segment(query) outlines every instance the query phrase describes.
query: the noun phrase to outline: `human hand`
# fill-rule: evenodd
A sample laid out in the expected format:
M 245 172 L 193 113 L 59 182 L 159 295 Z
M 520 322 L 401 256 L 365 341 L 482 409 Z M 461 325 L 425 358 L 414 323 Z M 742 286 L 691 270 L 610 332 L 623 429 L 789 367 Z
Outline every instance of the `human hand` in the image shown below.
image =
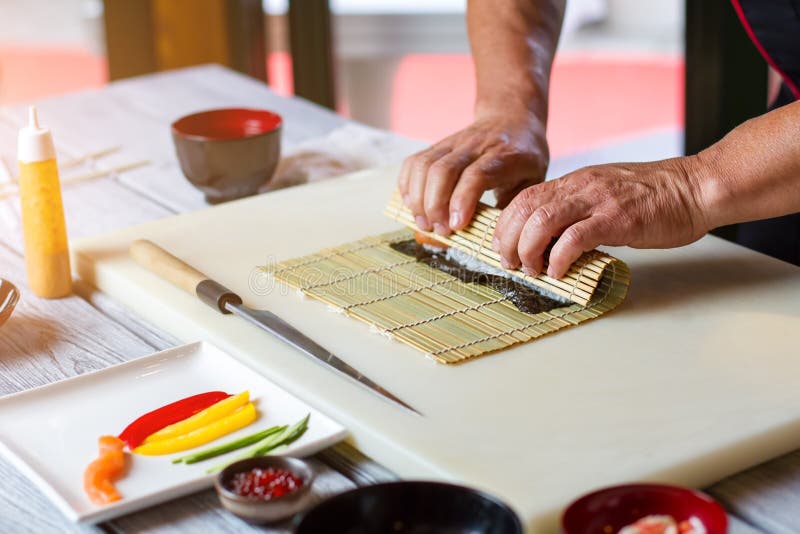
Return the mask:
M 559 179 L 529 187 L 521 192 L 501 213 L 495 229 L 493 249 L 501 254 L 504 267 L 516 269 L 521 266 L 526 273 L 535 275 L 542 271 L 546 249 L 553 238 L 558 238 L 550 251 L 547 275 L 559 279 L 583 253 L 602 245 L 618 246 L 627 245 L 636 248 L 670 248 L 694 242 L 711 229 L 705 208 L 696 157 L 687 157 L 655 162 L 599 165 L 580 169 Z
M 494 189 L 499 207 L 503 207 L 523 188 L 543 181 L 549 159 L 544 125 L 531 112 L 518 113 L 488 113 L 478 117 L 472 125 L 446 138 L 433 146 L 406 159 L 402 167 L 398 182 L 398 187 L 405 203 L 415 215 L 416 223 L 421 229 L 447 235 L 466 226 L 472 218 L 483 191 Z

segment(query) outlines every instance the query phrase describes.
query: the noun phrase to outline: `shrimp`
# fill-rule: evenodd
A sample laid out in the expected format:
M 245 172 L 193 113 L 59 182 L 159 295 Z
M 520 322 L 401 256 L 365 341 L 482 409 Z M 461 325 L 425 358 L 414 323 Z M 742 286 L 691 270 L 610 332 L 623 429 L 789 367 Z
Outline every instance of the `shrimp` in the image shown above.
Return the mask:
M 101 436 L 98 441 L 99 449 L 99 457 L 89 464 L 84 473 L 84 490 L 92 502 L 98 505 L 104 505 L 122 499 L 113 482 L 122 475 L 125 465 L 125 455 L 124 451 L 125 443 L 120 439 L 114 436 Z

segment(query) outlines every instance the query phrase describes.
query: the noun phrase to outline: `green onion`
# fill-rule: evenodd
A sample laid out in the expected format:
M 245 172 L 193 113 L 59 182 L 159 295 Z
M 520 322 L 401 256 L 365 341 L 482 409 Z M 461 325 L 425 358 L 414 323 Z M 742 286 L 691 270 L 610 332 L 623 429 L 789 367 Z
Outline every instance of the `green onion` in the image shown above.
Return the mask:
M 232 463 L 240 460 L 264 455 L 282 445 L 287 445 L 298 439 L 307 430 L 310 413 L 291 427 L 283 427 L 282 431 L 270 435 L 261 440 L 252 447 L 240 455 L 225 463 L 214 467 L 206 471 L 207 474 L 215 473 L 223 469 Z
M 310 415 L 309 413 L 307 416 L 287 429 L 277 436 L 273 442 L 263 443 L 255 447 L 254 455 L 259 456 L 264 455 L 281 445 L 287 445 L 297 439 L 305 432 Z
M 274 426 L 261 431 L 224 444 L 200 451 L 181 457 L 172 460 L 173 464 L 181 463 L 190 464 L 196 463 L 211 458 L 257 443 L 269 436 L 287 430 L 287 425 L 281 426 Z

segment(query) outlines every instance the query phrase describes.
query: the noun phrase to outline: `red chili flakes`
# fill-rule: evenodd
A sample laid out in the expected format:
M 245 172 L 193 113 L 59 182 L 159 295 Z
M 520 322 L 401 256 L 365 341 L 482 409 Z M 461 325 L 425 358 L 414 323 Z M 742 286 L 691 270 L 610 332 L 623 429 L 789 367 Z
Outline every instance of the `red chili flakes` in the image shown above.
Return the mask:
M 303 479 L 286 470 L 271 468 L 254 468 L 248 471 L 237 473 L 231 479 L 230 488 L 233 492 L 241 496 L 266 500 L 270 500 L 294 493 L 303 486 Z

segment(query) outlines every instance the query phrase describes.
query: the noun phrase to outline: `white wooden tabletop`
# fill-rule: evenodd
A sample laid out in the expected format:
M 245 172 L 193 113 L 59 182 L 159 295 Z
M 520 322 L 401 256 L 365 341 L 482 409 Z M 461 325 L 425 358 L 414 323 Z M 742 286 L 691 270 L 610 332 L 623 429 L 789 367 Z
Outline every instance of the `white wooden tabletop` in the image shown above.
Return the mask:
M 175 159 L 168 126 L 172 120 L 187 113 L 215 107 L 240 106 L 263 107 L 276 110 L 284 117 L 283 144 L 290 150 L 345 126 L 347 120 L 305 101 L 277 96 L 261 83 L 217 66 L 204 66 L 112 83 L 102 90 L 81 92 L 38 103 L 42 122 L 53 128 L 61 165 L 68 164 L 61 176 L 69 236 L 73 239 L 207 206 L 201 194 L 184 181 Z M 178 344 L 170 336 L 90 288 L 80 287 L 79 295 L 49 302 L 35 297 L 25 287 L 18 195 L 2 183 L 4 167 L 16 175 L 16 132 L 26 119 L 25 106 L 0 108 L 0 276 L 10 280 L 22 289 L 23 297 L 13 317 L 0 330 L 0 395 L 16 392 L 141 356 Z M 96 530 L 119 532 L 237 532 L 260 531 L 222 510 L 213 492 L 207 491 L 93 527 L 70 524 L 25 478 L 5 461 L 0 459 L 0 473 L 4 489 L 0 494 L 0 532 L 66 532 Z M 793 453 L 729 478 L 708 489 L 731 512 L 731 533 L 800 533 L 800 452 Z M 318 499 L 357 486 L 393 478 L 392 474 L 348 446 L 342 444 L 312 458 L 319 474 L 313 490 Z M 412 146 L 407 140 L 386 136 L 378 150 L 396 157 Z M 111 148 L 117 149 L 104 156 L 82 160 L 83 156 Z M 272 532 L 289 532 L 288 522 L 268 529 Z M 115 170 L 134 165 L 140 165 L 130 170 Z

